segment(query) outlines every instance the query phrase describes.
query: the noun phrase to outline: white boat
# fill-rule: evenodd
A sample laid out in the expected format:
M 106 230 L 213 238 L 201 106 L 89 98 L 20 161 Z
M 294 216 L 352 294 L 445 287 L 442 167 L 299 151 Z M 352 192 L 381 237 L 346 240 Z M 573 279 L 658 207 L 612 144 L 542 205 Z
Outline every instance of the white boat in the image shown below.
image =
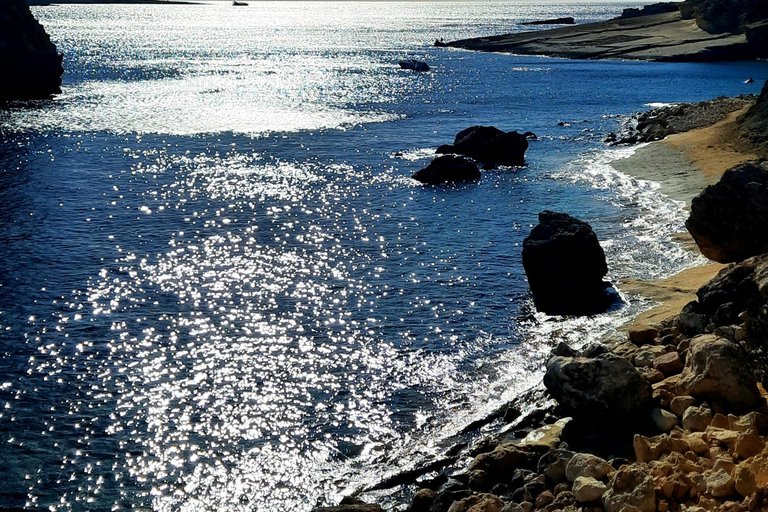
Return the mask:
M 426 63 L 422 61 L 418 61 L 414 59 L 406 59 L 398 62 L 399 66 L 403 69 L 408 69 L 418 71 L 429 71 L 430 67 Z

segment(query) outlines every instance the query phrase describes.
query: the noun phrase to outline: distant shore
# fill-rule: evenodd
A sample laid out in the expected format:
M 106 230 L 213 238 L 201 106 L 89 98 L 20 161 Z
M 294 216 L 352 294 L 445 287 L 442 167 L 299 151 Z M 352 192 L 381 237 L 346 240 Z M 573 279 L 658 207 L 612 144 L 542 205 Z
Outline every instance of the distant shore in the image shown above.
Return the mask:
M 167 5 L 192 5 L 201 4 L 205 2 L 192 2 L 180 0 L 108 0 L 104 1 L 94 0 L 55 0 L 51 1 L 43 0 L 27 0 L 27 4 L 30 6 L 44 6 L 60 4 L 86 4 L 90 5 L 95 4 L 132 4 Z

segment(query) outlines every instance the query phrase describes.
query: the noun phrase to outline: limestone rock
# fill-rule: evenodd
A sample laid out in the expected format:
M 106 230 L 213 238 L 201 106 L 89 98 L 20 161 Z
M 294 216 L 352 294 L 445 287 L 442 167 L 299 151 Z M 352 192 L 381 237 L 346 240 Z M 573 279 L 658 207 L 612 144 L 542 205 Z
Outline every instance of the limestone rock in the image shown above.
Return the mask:
M 753 433 L 746 432 L 742 432 L 737 435 L 737 441 L 736 439 L 734 450 L 737 455 L 743 459 L 747 459 L 756 455 L 757 455 L 763 451 L 765 447 L 765 443 L 761 437 Z
M 678 417 L 668 411 L 658 408 L 654 408 L 651 414 L 652 420 L 659 430 L 666 432 L 671 431 L 679 422 Z
M 670 375 L 678 373 L 683 370 L 684 366 L 683 361 L 682 361 L 678 352 L 669 352 L 669 353 L 661 355 L 655 358 L 653 362 L 653 367 L 659 371 L 666 375 Z
M 585 453 L 576 453 L 570 460 L 566 468 L 566 477 L 569 482 L 573 482 L 580 477 L 588 477 L 596 479 L 601 479 L 608 475 L 613 469 L 608 462 L 601 458 L 591 454 Z
M 370 504 L 354 499 L 346 499 L 340 505 L 332 507 L 322 507 L 314 509 L 313 512 L 384 512 L 380 506 L 375 504 Z
M 47 98 L 54 94 L 60 93 L 61 78 L 63 73 L 62 58 L 42 26 L 34 18 L 25 0 L 4 0 L 0 5 L 0 102 L 7 100 L 19 100 Z
M 692 340 L 685 367 L 680 377 L 677 389 L 679 395 L 690 395 L 700 399 L 718 401 L 735 410 L 750 410 L 758 404 L 759 394 L 754 377 L 743 367 L 745 358 L 743 351 L 740 346 L 726 339 L 711 335 L 700 335 Z
M 574 452 L 559 449 L 549 451 L 540 458 L 538 464 L 537 472 L 545 476 L 547 480 L 550 484 L 557 484 L 563 482 L 566 478 L 566 469 L 571 459 L 574 455 Z
M 707 492 L 717 498 L 726 497 L 732 495 L 735 491 L 735 483 L 732 477 L 727 472 L 722 469 L 716 471 L 707 478 Z
M 648 473 L 647 468 L 639 464 L 632 464 L 620 468 L 613 477 L 602 499 L 605 512 L 621 512 L 635 509 L 640 512 L 656 512 L 656 494 L 652 478 Z M 625 508 L 633 506 L 633 509 Z
M 437 152 L 442 154 L 453 153 L 470 157 L 479 162 L 490 165 L 521 166 L 525 164 L 524 156 L 529 144 L 525 136 L 515 131 L 505 132 L 495 127 L 473 126 L 458 133 L 455 138 L 453 145 L 445 145 L 438 148 Z
M 435 500 L 437 496 L 436 492 L 430 489 L 423 488 L 418 490 L 412 499 L 409 511 L 412 512 L 428 512 Z
M 538 309 L 549 314 L 570 314 L 579 315 L 592 314 L 604 311 L 616 300 L 615 294 L 611 292 L 610 283 L 603 281 L 607 268 L 604 252 L 598 241 L 597 237 L 589 224 L 566 214 L 548 211 L 544 211 L 539 214 L 539 223 L 523 241 L 522 262 Z
M 500 512 L 504 506 L 504 504 L 499 497 L 491 494 L 480 494 L 468 497 L 453 503 L 448 510 L 448 512 Z
M 651 344 L 658 335 L 658 330 L 656 327 L 640 323 L 635 323 L 630 326 L 628 333 L 629 338 L 632 343 L 638 346 L 642 346 L 647 344 Z
M 678 396 L 671 400 L 670 407 L 671 411 L 679 417 L 682 417 L 684 413 L 687 408 L 698 403 L 695 398 L 688 395 L 684 395 L 682 396 Z
M 691 202 L 691 214 L 685 225 L 706 257 L 719 262 L 737 262 L 753 256 L 768 252 L 768 168 L 763 165 L 749 163 L 736 166 L 726 171 L 717 183 L 709 186 Z
M 683 415 L 683 429 L 696 432 L 703 432 L 710 426 L 712 419 L 712 412 L 706 404 L 702 404 L 702 406 L 694 406 L 688 407 Z
M 530 469 L 534 468 L 539 456 L 532 452 L 521 448 L 511 443 L 506 443 L 496 447 L 493 451 L 479 454 L 472 462 L 469 467 L 469 471 L 480 470 L 485 471 L 492 479 L 496 480 L 500 474 L 507 474 L 518 468 Z
M 745 497 L 749 496 L 758 490 L 755 480 L 755 476 L 747 465 L 740 465 L 735 467 L 732 476 L 734 480 L 734 486 L 736 491 L 740 494 Z
M 625 358 L 607 353 L 592 359 L 578 357 L 572 358 L 556 356 L 549 359 L 547 363 L 544 384 L 548 391 L 566 413 L 574 417 L 607 418 L 618 420 L 624 420 L 641 416 L 650 410 L 652 398 L 652 387 Z
M 575 479 L 573 483 L 573 493 L 576 499 L 576 501 L 581 503 L 594 501 L 600 499 L 606 491 L 607 487 L 604 483 L 591 477 L 580 476 Z
M 435 158 L 426 168 L 419 171 L 413 175 L 413 179 L 428 185 L 437 185 L 442 183 L 472 181 L 479 179 L 481 174 L 476 164 L 465 158 L 453 155 L 446 155 Z

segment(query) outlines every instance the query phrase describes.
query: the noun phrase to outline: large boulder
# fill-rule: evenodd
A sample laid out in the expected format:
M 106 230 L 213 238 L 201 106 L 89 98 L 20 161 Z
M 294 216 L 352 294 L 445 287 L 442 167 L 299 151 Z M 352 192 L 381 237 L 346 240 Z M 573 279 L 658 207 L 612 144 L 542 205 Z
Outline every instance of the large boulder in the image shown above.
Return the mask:
M 708 186 L 703 192 L 692 201 L 690 217 L 686 222 L 686 226 L 704 255 L 713 260 L 720 262 L 737 262 L 753 256 L 768 252 L 768 162 L 742 164 L 727 170 L 716 184 Z
M 544 211 L 539 214 L 539 222 L 523 242 L 522 262 L 538 309 L 549 314 L 592 314 L 604 311 L 617 299 L 609 282 L 602 280 L 608 271 L 604 252 L 594 232 L 589 224 L 564 213 Z
M 42 26 L 33 16 L 25 0 L 3 0 L 0 4 L 0 101 L 46 98 L 60 92 L 61 78 L 63 73 L 62 58 Z
M 764 143 L 768 142 L 768 80 L 767 80 L 756 102 L 739 120 L 739 128 L 742 134 L 746 135 L 749 139 L 756 143 Z M 760 43 L 768 47 L 768 21 L 752 26 L 747 31 L 747 35 L 755 39 L 760 39 Z
M 463 157 L 452 155 L 445 155 L 436 158 L 425 168 L 414 174 L 412 178 L 425 184 L 434 185 L 450 182 L 456 182 L 473 181 L 479 179 L 481 175 L 480 171 L 475 163 Z
M 608 420 L 617 422 L 630 420 L 648 415 L 652 406 L 652 388 L 632 364 L 625 359 L 612 353 L 606 353 L 594 358 L 553 356 L 548 360 L 543 381 L 550 394 L 559 404 L 564 413 L 575 418 L 585 418 L 595 421 Z
M 528 147 L 528 142 L 525 136 L 515 131 L 505 132 L 495 127 L 473 126 L 458 133 L 455 138 L 453 145 L 443 145 L 438 148 L 437 152 L 443 154 L 453 153 L 468 156 L 479 162 L 492 166 L 498 165 L 515 166 L 521 166 L 525 164 L 524 154 Z
M 701 400 L 719 403 L 734 411 L 747 411 L 752 409 L 759 403 L 760 397 L 754 376 L 745 366 L 746 354 L 740 345 L 714 335 L 701 335 L 694 338 L 691 342 L 685 366 L 678 382 L 677 389 L 679 395 L 689 395 Z

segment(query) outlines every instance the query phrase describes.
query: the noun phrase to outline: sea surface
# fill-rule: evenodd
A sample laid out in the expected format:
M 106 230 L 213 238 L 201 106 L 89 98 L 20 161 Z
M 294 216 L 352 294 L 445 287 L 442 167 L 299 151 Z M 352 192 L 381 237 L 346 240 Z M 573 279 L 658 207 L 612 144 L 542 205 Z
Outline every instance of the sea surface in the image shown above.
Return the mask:
M 521 263 L 521 244 L 543 209 L 562 210 L 592 223 L 606 251 L 612 279 L 664 277 L 699 261 L 669 239 L 685 222 L 685 206 L 660 194 L 655 185 L 615 172 L 609 161 L 632 154 L 632 148 L 608 148 L 602 138 L 647 104 L 705 100 L 720 95 L 756 93 L 768 74 L 768 63 L 692 64 L 570 61 L 433 48 L 431 42 L 520 30 L 519 21 L 565 16 L 584 22 L 614 17 L 632 2 L 299 2 L 190 5 L 56 5 L 32 9 L 65 56 L 64 93 L 51 100 L 10 105 L 0 117 L 0 505 L 56 510 L 307 511 L 440 455 L 459 430 L 538 383 L 545 354 L 560 340 L 578 345 L 602 337 L 648 304 L 635 297 L 606 314 L 586 319 L 550 318 L 534 312 Z M 486 170 L 478 183 L 426 188 L 409 178 L 460 130 L 477 123 L 536 133 L 524 167 Z M 433 69 L 425 74 L 399 70 L 397 60 L 409 56 L 425 59 Z M 402 489 L 366 495 L 391 507 L 409 495 Z

